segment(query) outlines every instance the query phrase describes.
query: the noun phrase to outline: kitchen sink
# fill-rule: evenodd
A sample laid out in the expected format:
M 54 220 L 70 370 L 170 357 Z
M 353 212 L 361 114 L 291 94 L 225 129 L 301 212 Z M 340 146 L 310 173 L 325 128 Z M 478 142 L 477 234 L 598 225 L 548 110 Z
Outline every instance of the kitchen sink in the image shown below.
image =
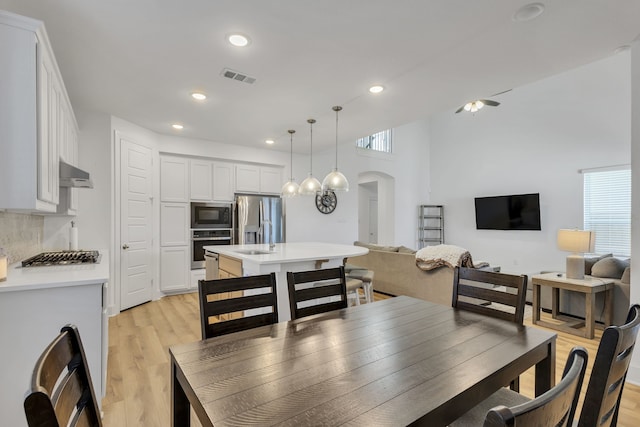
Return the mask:
M 262 255 L 274 253 L 272 252 L 261 250 L 236 250 L 235 252 L 246 255 Z

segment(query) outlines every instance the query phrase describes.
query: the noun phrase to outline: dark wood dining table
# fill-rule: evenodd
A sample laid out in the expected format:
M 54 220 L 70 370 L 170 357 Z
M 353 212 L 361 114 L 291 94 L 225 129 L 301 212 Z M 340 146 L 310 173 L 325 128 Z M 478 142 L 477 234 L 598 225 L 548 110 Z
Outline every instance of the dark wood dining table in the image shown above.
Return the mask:
M 380 301 L 186 344 L 170 347 L 172 366 L 172 421 L 174 426 L 189 426 L 191 406 L 203 426 L 274 425 L 319 425 L 388 426 L 413 425 L 445 426 L 531 367 L 535 365 L 535 391 L 537 396 L 553 387 L 555 380 L 555 333 L 484 316 L 408 297 L 401 296 Z

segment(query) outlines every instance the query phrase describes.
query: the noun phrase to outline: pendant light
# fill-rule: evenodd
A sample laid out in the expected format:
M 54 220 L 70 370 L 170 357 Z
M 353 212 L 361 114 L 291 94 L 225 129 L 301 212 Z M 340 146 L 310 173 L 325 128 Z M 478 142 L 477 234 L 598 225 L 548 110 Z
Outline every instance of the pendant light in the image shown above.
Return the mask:
M 312 127 L 316 120 L 314 119 L 308 119 L 307 121 L 310 125 L 310 168 L 308 176 L 300 185 L 298 191 L 300 195 L 311 195 L 313 196 L 322 191 L 322 186 L 317 178 L 313 177 L 312 173 L 313 157 L 313 138 Z
M 283 185 L 281 193 L 282 197 L 293 197 L 297 195 L 299 186 L 298 185 L 293 177 L 293 135 L 295 132 L 295 130 L 287 130 L 290 135 L 291 146 L 290 151 L 290 158 L 291 176 L 290 180 Z
M 338 113 L 342 110 L 342 106 L 335 106 L 331 109 L 336 112 L 336 157 L 335 168 L 324 179 L 322 185 L 323 190 L 326 191 L 330 190 L 337 191 L 349 191 L 349 185 L 348 181 L 344 175 L 338 171 Z

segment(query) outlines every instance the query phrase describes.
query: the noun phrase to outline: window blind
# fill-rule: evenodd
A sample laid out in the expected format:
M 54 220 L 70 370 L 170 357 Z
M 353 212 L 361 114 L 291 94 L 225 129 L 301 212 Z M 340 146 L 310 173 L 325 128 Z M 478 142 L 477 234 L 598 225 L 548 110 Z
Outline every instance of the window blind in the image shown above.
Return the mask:
M 631 169 L 626 169 L 595 171 L 584 171 L 584 229 L 595 231 L 595 253 L 611 253 L 618 256 L 631 256 Z

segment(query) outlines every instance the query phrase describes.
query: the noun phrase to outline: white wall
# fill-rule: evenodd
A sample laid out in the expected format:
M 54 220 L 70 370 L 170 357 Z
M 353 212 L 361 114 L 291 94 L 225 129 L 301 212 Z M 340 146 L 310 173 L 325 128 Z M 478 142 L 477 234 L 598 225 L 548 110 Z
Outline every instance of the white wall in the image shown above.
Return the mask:
M 358 177 L 365 172 L 376 172 L 385 174 L 395 178 L 394 200 L 379 201 L 379 224 L 387 217 L 387 226 L 392 228 L 393 241 L 387 241 L 383 243 L 416 247 L 417 213 L 417 206 L 428 201 L 429 176 L 428 169 L 428 121 L 421 120 L 394 129 L 393 144 L 393 155 L 385 155 L 355 148 L 355 141 L 341 141 L 339 148 L 339 170 L 349 179 L 350 191 L 345 193 L 337 193 L 338 203 L 336 210 L 328 215 L 316 211 L 314 197 L 300 197 L 287 200 L 287 241 L 317 241 L 349 244 L 358 239 Z M 314 174 L 321 182 L 335 165 L 335 148 L 318 153 L 314 153 Z M 304 160 L 299 168 L 300 161 L 294 157 L 294 172 L 298 182 L 308 174 L 308 160 Z M 385 237 L 381 234 L 379 241 Z M 386 214 L 381 211 L 387 209 Z
M 431 117 L 431 201 L 445 206 L 445 234 L 447 243 L 461 246 L 469 250 L 475 260 L 483 260 L 502 267 L 503 271 L 527 274 L 552 269 L 564 270 L 566 254 L 556 248 L 556 233 L 559 228 L 582 227 L 582 176 L 577 169 L 630 163 L 630 56 L 625 53 L 519 88 L 496 98 L 502 103 L 498 108 L 486 107 L 476 114 L 447 112 Z M 512 194 L 540 192 L 542 231 L 507 231 L 475 230 L 474 197 Z

